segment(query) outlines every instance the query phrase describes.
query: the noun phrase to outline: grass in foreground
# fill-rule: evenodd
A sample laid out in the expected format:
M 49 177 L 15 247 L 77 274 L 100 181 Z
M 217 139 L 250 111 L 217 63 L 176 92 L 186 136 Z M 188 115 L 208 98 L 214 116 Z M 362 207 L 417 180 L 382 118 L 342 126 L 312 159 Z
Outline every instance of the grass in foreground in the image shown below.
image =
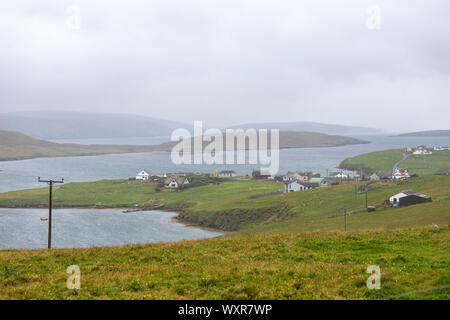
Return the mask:
M 450 233 L 448 228 L 422 228 L 405 230 L 338 233 L 311 233 L 262 236 L 244 236 L 232 238 L 220 238 L 197 241 L 83 249 L 29 250 L 14 250 L 0 251 L 0 299 L 375 299 L 450 284 L 450 256 L 448 252 Z M 78 265 L 81 270 L 81 290 L 66 289 L 66 270 L 69 265 Z M 381 290 L 368 290 L 366 286 L 367 275 L 366 270 L 369 265 L 378 265 L 381 269 Z M 408 299 L 450 299 L 450 288 L 404 296 Z

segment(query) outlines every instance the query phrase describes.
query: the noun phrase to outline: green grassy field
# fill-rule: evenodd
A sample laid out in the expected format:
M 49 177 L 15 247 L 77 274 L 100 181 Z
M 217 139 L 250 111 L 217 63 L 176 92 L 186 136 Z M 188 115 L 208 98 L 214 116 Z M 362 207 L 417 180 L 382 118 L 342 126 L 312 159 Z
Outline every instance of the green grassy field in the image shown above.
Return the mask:
M 433 151 L 433 154 L 429 155 L 410 155 L 406 160 L 401 163 L 401 168 L 407 168 L 411 173 L 420 174 L 431 174 L 441 172 L 445 172 L 450 170 L 450 151 L 446 150 L 447 151 Z
M 197 241 L 83 249 L 31 250 L 0 250 L 0 299 L 378 299 L 450 284 L 448 248 L 450 244 L 450 230 L 446 228 L 421 228 L 393 231 L 347 232 L 325 232 L 220 238 Z M 450 299 L 449 287 L 404 296 L 400 299 Z M 379 265 L 381 273 L 381 290 L 370 290 L 365 286 L 368 276 L 366 272 L 368 265 Z M 66 281 L 69 276 L 66 272 L 68 265 L 79 265 L 81 272 L 81 289 L 66 289 Z
M 392 172 L 393 167 L 396 162 L 402 159 L 403 150 L 384 150 L 382 151 L 372 152 L 345 159 L 339 166 L 340 168 L 350 170 L 361 170 L 365 173 L 379 172 L 388 174 Z
M 163 204 L 165 208 L 179 212 L 182 219 L 200 225 L 235 231 L 217 238 L 195 241 L 81 249 L 33 250 L 0 250 L 0 299 L 375 299 L 406 294 L 413 291 L 450 285 L 450 257 L 448 250 L 450 235 L 450 175 L 426 175 L 403 182 L 377 182 L 369 184 L 368 204 L 377 206 L 377 212 L 365 213 L 365 196 L 354 192 L 363 183 L 346 183 L 336 186 L 286 194 L 277 192 L 282 183 L 248 180 L 230 181 L 190 188 L 182 191 L 164 190 L 157 192 L 157 184 L 128 180 L 101 181 L 86 183 L 71 183 L 56 187 L 54 191 L 55 207 L 133 207 L 146 208 Z M 42 188 L 0 194 L 0 207 L 47 207 L 48 188 Z M 403 189 L 411 189 L 431 195 L 434 202 L 395 209 L 381 207 L 382 200 Z M 450 287 L 400 296 L 399 299 L 450 299 Z M 81 270 L 81 290 L 68 290 L 65 285 L 68 275 L 65 269 L 70 265 L 78 265 Z M 368 275 L 365 271 L 369 265 L 378 265 L 381 270 L 381 290 L 370 290 L 365 286 Z M 344 210 L 347 210 L 347 232 L 344 232 Z
M 346 159 L 338 166 L 343 169 L 354 170 L 363 170 L 363 172 L 368 173 L 379 172 L 388 174 L 392 172 L 393 167 L 397 161 L 401 160 L 403 152 L 402 150 L 384 150 L 360 155 Z M 414 155 L 410 154 L 406 160 L 401 162 L 399 166 L 402 168 L 407 169 L 412 174 L 428 174 L 443 173 L 450 170 L 450 151 L 433 151 L 433 155 Z
M 164 204 L 165 209 L 179 212 L 181 220 L 208 227 L 248 233 L 268 233 L 297 232 L 321 230 L 342 230 L 344 226 L 343 214 L 345 209 L 349 215 L 347 221 L 349 230 L 358 230 L 378 228 L 396 228 L 436 224 L 447 225 L 450 219 L 450 211 L 448 207 L 450 196 L 450 176 L 442 175 L 430 175 L 413 178 L 406 182 L 379 182 L 369 184 L 372 190 L 368 192 L 368 205 L 377 206 L 377 211 L 373 213 L 365 213 L 365 194 L 355 194 L 355 188 L 359 188 L 364 183 L 346 183 L 335 186 L 285 194 L 277 192 L 283 183 L 250 180 L 232 181 L 224 181 L 220 184 L 200 186 L 179 192 L 171 190 L 155 191 L 156 184 L 139 181 L 120 180 L 85 183 L 71 183 L 56 187 L 54 191 L 54 207 L 134 207 L 147 208 Z M 48 202 L 48 188 L 41 188 L 0 194 L 0 207 L 46 207 Z M 384 208 L 381 203 L 391 195 L 406 189 L 411 189 L 433 196 L 433 202 L 400 209 Z

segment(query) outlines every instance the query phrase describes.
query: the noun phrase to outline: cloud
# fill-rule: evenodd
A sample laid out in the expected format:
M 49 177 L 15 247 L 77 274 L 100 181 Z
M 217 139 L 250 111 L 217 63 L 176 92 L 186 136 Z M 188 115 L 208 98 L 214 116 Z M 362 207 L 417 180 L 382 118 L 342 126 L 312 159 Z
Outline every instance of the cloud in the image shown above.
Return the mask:
M 233 124 L 256 121 L 283 121 L 306 120 L 380 127 L 388 130 L 448 128 L 450 96 L 448 92 L 450 67 L 450 22 L 446 14 L 450 8 L 448 1 L 370 1 L 352 0 L 343 5 L 331 0 L 311 1 L 235 0 L 197 1 L 107 1 L 93 0 L 53 2 L 55 1 L 17 1 L 0 4 L 0 44 L 0 103 L 2 111 L 53 109 L 110 112 L 127 112 L 184 121 L 202 120 L 213 125 Z M 366 27 L 368 5 L 377 5 L 381 11 L 380 30 L 371 30 Z M 73 5 L 80 9 L 80 30 L 72 30 L 69 9 Z

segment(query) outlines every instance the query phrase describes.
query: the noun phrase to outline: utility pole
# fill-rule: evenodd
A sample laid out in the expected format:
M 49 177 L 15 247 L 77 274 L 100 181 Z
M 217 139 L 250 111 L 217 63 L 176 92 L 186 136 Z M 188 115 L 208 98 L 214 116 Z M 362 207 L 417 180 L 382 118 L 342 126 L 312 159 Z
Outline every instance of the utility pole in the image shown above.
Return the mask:
M 53 184 L 62 183 L 64 183 L 64 179 L 63 178 L 59 181 L 49 180 L 41 180 L 40 176 L 39 178 L 38 176 L 38 182 L 40 182 L 47 183 L 49 186 L 49 218 L 48 237 L 48 249 L 51 249 L 51 242 L 52 222 L 52 194 Z
M 347 231 L 347 211 L 345 208 L 344 215 L 344 222 L 345 228 L 344 226 L 344 231 Z
M 368 207 L 368 197 L 367 192 L 367 188 L 366 186 L 365 193 L 365 198 L 366 210 Z

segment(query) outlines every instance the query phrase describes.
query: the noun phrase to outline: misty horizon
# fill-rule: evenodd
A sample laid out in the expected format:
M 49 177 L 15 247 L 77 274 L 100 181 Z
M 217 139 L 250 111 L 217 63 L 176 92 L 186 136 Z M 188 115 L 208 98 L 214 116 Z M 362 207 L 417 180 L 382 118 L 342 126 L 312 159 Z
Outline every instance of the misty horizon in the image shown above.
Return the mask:
M 309 122 L 375 128 L 391 133 L 447 129 L 450 116 L 449 65 L 450 47 L 447 40 L 450 36 L 449 3 L 445 1 L 427 3 L 406 1 L 388 2 L 350 1 L 344 6 L 326 0 L 300 3 L 293 1 L 278 3 L 267 1 L 196 1 L 188 4 L 181 1 L 150 1 L 143 3 L 115 2 L 105 5 L 98 1 L 59 1 L 55 3 L 43 0 L 36 3 L 21 1 L 0 4 L 0 16 L 6 27 L 0 30 L 2 49 L 0 56 L 0 113 L 39 110 L 93 112 L 115 114 L 131 114 L 191 124 L 196 120 L 201 120 L 211 127 L 226 127 L 249 123 L 272 123 Z M 378 25 L 370 25 L 373 14 L 378 14 Z

